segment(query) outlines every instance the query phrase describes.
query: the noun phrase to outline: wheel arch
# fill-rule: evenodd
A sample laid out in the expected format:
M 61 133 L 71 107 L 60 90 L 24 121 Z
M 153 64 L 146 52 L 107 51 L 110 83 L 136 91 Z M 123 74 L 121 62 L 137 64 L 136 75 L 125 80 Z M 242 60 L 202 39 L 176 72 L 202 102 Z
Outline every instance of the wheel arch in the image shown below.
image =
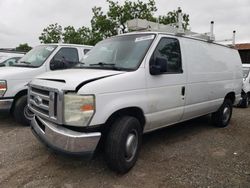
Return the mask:
M 28 90 L 26 89 L 19 91 L 14 97 L 14 101 L 11 108 L 11 111 L 12 113 L 17 100 L 21 97 L 28 94 Z
M 233 104 L 234 104 L 236 96 L 235 98 L 235 92 L 230 92 L 226 94 L 225 99 L 227 99 L 231 100 Z
M 136 107 L 128 107 L 120 109 L 112 113 L 106 121 L 105 124 L 106 130 L 109 129 L 112 124 L 117 118 L 128 115 L 129 116 L 131 116 L 137 118 L 142 126 L 143 129 L 144 127 L 146 122 L 146 118 L 145 118 L 143 110 L 141 108 L 134 106 Z

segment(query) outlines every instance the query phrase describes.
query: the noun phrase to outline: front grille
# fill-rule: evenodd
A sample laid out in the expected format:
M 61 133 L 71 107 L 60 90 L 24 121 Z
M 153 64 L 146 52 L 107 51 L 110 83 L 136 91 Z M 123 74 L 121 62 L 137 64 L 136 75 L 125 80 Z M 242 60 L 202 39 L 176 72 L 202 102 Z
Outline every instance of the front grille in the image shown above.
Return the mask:
M 61 99 L 59 102 L 59 93 L 58 91 L 54 89 L 30 85 L 29 90 L 29 95 L 28 100 L 29 108 L 37 115 L 57 123 L 60 123 L 62 119 L 60 115 L 59 111 L 62 110 L 62 103 Z

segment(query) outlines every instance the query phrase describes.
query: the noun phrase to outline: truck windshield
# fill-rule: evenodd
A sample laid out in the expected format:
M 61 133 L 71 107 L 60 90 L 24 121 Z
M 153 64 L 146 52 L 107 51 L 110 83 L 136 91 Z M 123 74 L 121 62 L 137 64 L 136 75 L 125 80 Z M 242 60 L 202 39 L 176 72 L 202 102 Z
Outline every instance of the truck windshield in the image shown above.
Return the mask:
M 15 64 L 12 66 L 29 67 L 35 67 L 33 68 L 39 67 L 43 64 L 50 55 L 56 48 L 58 46 L 54 45 L 42 45 L 34 48 L 30 51 L 22 58 Z
M 243 70 L 243 78 L 247 78 L 250 71 L 250 68 L 244 67 Z
M 113 37 L 109 39 L 104 40 L 100 42 L 83 58 L 82 62 L 75 67 L 86 68 L 102 69 L 125 70 L 136 70 L 139 66 L 150 46 L 155 36 L 154 34 L 133 34 L 129 35 L 125 35 Z

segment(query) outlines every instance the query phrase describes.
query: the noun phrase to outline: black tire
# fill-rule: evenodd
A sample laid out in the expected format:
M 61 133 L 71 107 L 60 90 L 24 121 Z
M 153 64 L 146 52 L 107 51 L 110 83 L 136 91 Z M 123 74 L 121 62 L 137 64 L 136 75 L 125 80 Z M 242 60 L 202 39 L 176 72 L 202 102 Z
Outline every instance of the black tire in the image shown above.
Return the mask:
M 29 126 L 30 124 L 30 119 L 32 116 L 32 115 L 27 113 L 30 112 L 26 110 L 28 110 L 27 105 L 27 95 L 23 95 L 25 96 L 22 96 L 15 101 L 15 103 L 13 111 L 13 115 L 15 119 L 17 122 L 23 124 L 21 125 Z
M 248 108 L 249 104 L 249 97 L 247 93 L 243 98 L 241 103 L 241 107 L 246 108 Z
M 107 136 L 105 144 L 105 155 L 106 161 L 110 169 L 111 169 L 118 173 L 123 174 L 129 171 L 135 164 L 137 160 L 142 140 L 142 127 L 140 123 L 136 118 L 129 116 L 125 116 L 118 118 L 111 126 L 111 128 Z M 130 141 L 132 137 L 134 138 L 133 141 Z M 136 146 L 135 148 L 132 146 Z
M 228 126 L 229 123 L 232 115 L 233 105 L 231 100 L 229 99 L 225 99 L 222 105 L 217 112 L 216 112 L 212 114 L 212 118 L 213 122 L 216 127 L 224 127 Z

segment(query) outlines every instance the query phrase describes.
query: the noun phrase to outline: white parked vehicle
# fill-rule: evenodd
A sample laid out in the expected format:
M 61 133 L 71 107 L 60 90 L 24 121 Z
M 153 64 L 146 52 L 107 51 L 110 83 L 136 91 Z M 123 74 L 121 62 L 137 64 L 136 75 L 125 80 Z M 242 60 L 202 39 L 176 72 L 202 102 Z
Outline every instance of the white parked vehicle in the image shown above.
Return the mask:
M 124 173 L 133 167 L 137 159 L 142 140 L 142 134 L 151 131 L 211 113 L 215 126 L 224 127 L 228 125 L 232 114 L 232 106 L 241 99 L 242 76 L 241 61 L 237 50 L 201 39 L 158 32 L 136 32 L 113 37 L 102 41 L 95 46 L 83 60 L 84 64 L 79 65 L 78 68 L 50 73 L 43 74 L 32 80 L 29 85 L 29 109 L 36 114 L 31 121 L 32 132 L 46 145 L 58 151 L 73 154 L 93 154 L 99 142 L 104 142 L 106 160 L 110 168 L 120 173 Z
M 0 67 L 0 111 L 8 112 L 12 112 L 16 120 L 20 122 L 25 124 L 29 124 L 29 120 L 32 116 L 32 113 L 28 110 L 27 105 L 27 84 L 35 77 L 42 73 L 47 72 L 52 70 L 56 70 L 70 68 L 79 62 L 83 58 L 87 51 L 91 49 L 91 46 L 82 45 L 62 44 L 44 44 L 46 45 L 41 45 L 34 48 L 30 51 L 21 59 L 15 64 L 10 67 Z
M 250 73 L 250 64 L 245 64 L 241 65 L 243 66 L 243 82 L 242 95 L 242 99 L 240 103 L 240 106 L 247 108 L 249 106 L 250 96 L 250 76 L 249 71 Z
M 9 66 L 11 66 L 17 63 L 19 59 L 20 59 L 25 55 L 23 54 L 9 53 L 7 56 L 6 54 L 2 55 L 0 53 L 0 67 Z

